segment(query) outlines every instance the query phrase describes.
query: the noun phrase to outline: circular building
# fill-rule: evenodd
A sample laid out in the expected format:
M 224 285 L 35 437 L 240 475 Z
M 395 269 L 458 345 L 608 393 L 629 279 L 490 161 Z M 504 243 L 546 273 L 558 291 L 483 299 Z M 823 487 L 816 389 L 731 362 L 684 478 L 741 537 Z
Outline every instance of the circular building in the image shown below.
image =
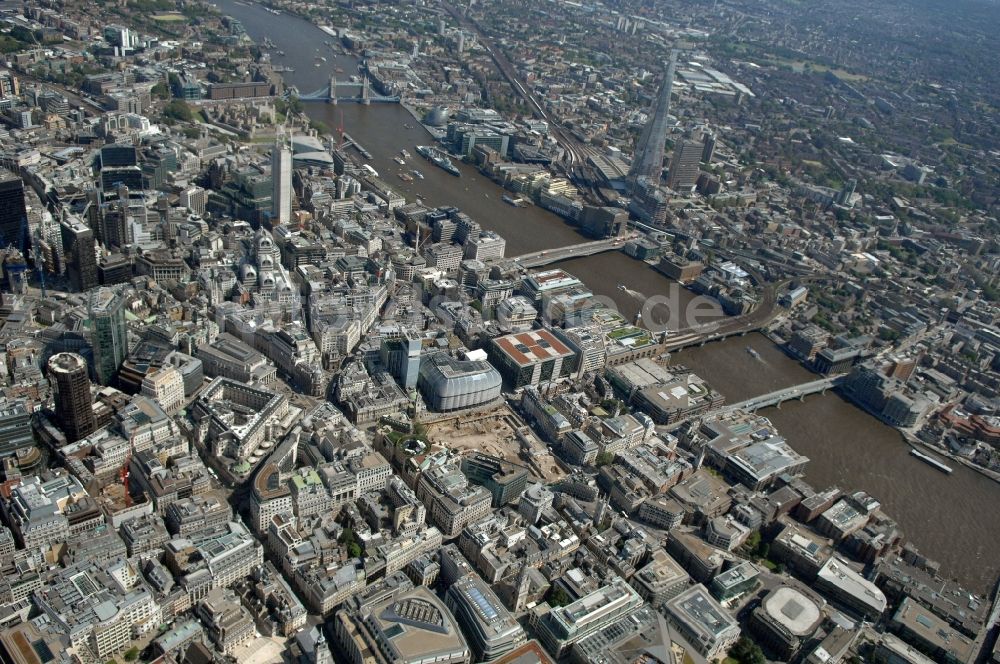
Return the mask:
M 436 106 L 427 113 L 424 119 L 424 123 L 434 127 L 442 127 L 446 125 L 449 119 L 450 114 L 447 108 L 440 106 Z
M 754 611 L 751 618 L 751 627 L 761 645 L 769 649 L 783 661 L 789 661 L 794 658 L 802 646 L 816 631 L 823 619 L 821 608 L 824 604 L 821 599 L 789 586 L 780 586 L 769 592 L 760 605 Z
M 56 417 L 70 444 L 91 434 L 96 428 L 96 422 L 93 410 L 93 403 L 87 361 L 76 353 L 63 352 L 51 356 L 48 361 L 48 372 L 54 389 Z

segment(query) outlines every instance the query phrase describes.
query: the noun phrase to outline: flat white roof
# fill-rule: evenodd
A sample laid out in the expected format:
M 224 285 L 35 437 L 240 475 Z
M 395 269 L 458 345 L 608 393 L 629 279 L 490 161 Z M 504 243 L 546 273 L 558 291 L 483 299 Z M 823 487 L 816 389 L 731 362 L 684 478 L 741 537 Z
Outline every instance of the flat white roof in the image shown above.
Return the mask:
M 811 599 L 796 589 L 789 587 L 780 587 L 764 601 L 764 608 L 768 616 L 796 636 L 805 636 L 811 633 L 820 619 L 820 607 Z

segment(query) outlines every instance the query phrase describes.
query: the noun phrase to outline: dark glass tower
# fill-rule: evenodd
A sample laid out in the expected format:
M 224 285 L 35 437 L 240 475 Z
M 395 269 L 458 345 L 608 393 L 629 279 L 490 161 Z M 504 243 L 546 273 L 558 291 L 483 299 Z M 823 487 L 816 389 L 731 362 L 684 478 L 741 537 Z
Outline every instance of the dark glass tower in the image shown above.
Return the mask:
M 27 220 L 23 182 L 20 177 L 10 172 L 0 171 L 0 247 L 13 246 L 26 254 L 29 247 L 27 228 Z
M 96 428 L 87 364 L 82 356 L 72 353 L 57 353 L 48 360 L 48 371 L 54 388 L 57 423 L 66 435 L 69 442 L 74 442 L 92 433 Z
M 60 227 L 64 251 L 68 262 L 68 273 L 73 288 L 78 291 L 86 291 L 98 285 L 94 232 L 78 218 L 68 217 L 61 222 Z

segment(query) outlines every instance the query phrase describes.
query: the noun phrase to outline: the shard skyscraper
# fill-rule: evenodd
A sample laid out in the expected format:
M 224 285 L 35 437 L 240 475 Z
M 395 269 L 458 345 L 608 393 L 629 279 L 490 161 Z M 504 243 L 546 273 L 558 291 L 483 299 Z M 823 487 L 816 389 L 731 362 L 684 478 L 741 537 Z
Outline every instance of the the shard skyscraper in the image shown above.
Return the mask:
M 653 114 L 643 131 L 628 174 L 628 181 L 631 189 L 634 190 L 636 182 L 640 177 L 645 177 L 653 184 L 658 184 L 663 163 L 671 95 L 677 57 L 677 50 L 672 50 L 665 77 L 661 85 Z

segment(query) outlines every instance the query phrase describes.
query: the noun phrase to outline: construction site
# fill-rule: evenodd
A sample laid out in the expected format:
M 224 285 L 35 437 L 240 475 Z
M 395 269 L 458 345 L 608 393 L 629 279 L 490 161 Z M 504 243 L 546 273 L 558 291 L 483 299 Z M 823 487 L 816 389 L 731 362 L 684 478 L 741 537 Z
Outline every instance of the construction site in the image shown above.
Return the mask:
M 462 454 L 479 452 L 527 467 L 535 477 L 547 483 L 556 481 L 568 474 L 544 443 L 536 437 L 529 426 L 505 403 L 486 410 L 480 410 L 451 417 L 440 418 L 426 424 L 427 437 L 432 442 L 457 450 Z

